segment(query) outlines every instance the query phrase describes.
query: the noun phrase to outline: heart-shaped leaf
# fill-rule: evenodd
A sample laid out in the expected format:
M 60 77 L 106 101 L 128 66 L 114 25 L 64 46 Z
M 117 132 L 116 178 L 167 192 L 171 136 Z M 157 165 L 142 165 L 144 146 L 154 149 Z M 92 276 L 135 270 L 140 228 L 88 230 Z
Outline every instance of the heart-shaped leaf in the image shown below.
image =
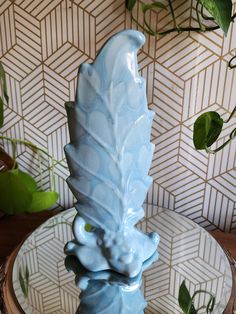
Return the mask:
M 211 111 L 203 114 L 195 121 L 194 126 L 193 135 L 193 139 L 194 145 L 197 150 L 202 150 L 207 148 L 205 147 L 209 147 L 216 141 L 220 134 L 222 130 L 223 124 L 223 120 L 217 112 Z
M 34 192 L 32 195 L 32 202 L 29 210 L 27 211 L 32 212 L 37 212 L 42 211 L 46 209 L 48 209 L 53 205 L 55 204 L 59 196 L 55 191 L 50 191 L 46 192 L 40 191 L 38 192 Z
M 27 188 L 31 193 L 36 192 L 37 188 L 37 184 L 33 177 L 29 175 L 29 174 L 20 170 L 17 170 L 20 172 L 20 176 Z
M 232 2 L 232 0 L 200 0 L 201 3 L 211 15 L 212 15 L 216 22 L 224 32 L 226 36 L 231 22 Z
M 188 290 L 185 284 L 185 281 L 183 281 L 181 285 L 179 290 L 179 294 L 178 299 L 179 305 L 184 313 L 187 314 L 197 314 L 197 312 L 193 304 L 192 303 L 192 299 Z
M 0 209 L 4 212 L 10 214 L 20 213 L 25 212 L 29 209 L 32 201 L 32 195 L 31 191 L 35 188 L 36 184 L 34 180 L 27 174 L 18 169 L 14 169 L 0 173 Z

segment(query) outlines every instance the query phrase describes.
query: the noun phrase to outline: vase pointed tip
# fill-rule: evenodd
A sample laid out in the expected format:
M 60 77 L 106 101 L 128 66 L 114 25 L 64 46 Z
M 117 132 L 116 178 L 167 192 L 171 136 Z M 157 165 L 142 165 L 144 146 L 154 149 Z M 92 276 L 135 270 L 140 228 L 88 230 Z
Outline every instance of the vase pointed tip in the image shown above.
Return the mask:
M 143 46 L 146 40 L 144 34 L 138 31 L 130 29 L 126 30 L 120 33 L 122 34 L 122 33 L 134 39 L 135 39 L 137 46 L 139 47 Z

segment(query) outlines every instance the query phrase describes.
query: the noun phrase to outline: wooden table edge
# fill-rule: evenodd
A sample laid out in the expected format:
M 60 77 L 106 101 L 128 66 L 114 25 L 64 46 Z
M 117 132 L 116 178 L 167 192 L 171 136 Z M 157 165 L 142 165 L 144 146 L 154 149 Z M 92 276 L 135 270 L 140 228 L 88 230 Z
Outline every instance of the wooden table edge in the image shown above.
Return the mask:
M 13 286 L 12 273 L 14 263 L 18 252 L 19 252 L 20 248 L 25 240 L 23 240 L 13 251 L 7 259 L 7 260 L 5 264 L 4 276 L 5 274 L 4 279 L 2 287 L 3 299 L 5 309 L 7 314 L 24 314 L 24 312 L 19 304 L 15 294 Z

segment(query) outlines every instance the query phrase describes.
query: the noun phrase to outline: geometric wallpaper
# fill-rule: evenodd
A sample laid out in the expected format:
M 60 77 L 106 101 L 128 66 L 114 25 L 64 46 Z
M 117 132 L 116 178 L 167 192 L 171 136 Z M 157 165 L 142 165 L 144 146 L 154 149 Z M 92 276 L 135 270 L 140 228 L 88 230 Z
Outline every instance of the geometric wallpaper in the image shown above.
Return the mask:
M 226 64 L 236 51 L 236 26 L 232 23 L 226 39 L 221 30 L 205 33 L 188 32 L 180 34 L 174 33 L 156 39 L 146 34 L 146 42 L 138 56 L 140 73 L 146 80 L 149 107 L 156 112 L 152 130 L 152 141 L 156 146 L 150 173 L 154 180 L 147 197 L 147 202 L 175 210 L 210 230 L 218 228 L 230 232 L 236 232 L 236 140 L 218 154 L 209 156 L 204 152 L 195 151 L 192 141 L 192 130 L 195 119 L 205 111 L 216 110 L 226 119 L 236 104 L 236 70 L 230 70 Z M 125 0 L 76 0 L 72 1 L 48 0 L 0 0 L 0 59 L 7 73 L 7 82 L 10 99 L 9 107 L 5 111 L 5 124 L 1 131 L 3 135 L 26 139 L 47 150 L 61 163 L 55 166 L 55 189 L 60 195 L 58 206 L 64 208 L 72 207 L 74 199 L 65 182 L 68 175 L 63 147 L 69 140 L 66 113 L 64 107 L 65 101 L 74 100 L 78 67 L 83 62 L 92 62 L 100 48 L 109 37 L 119 31 L 129 28 L 138 29 L 135 23 L 131 22 L 130 13 L 125 10 Z M 196 20 L 196 13 L 192 1 L 174 0 L 173 4 L 179 25 L 193 25 Z M 32 151 L 23 146 L 18 148 L 18 161 L 22 169 L 31 172 L 39 183 L 39 167 Z M 148 12 L 146 17 L 154 27 L 165 30 L 173 26 L 170 11 Z M 48 159 L 43 159 L 43 185 L 46 190 L 50 187 L 49 163 Z M 224 130 L 216 145 L 221 145 L 227 138 L 236 121 L 234 117 Z M 139 1 L 134 10 L 134 16 L 142 25 L 143 19 Z M 4 142 L 5 149 L 11 153 L 11 146 Z

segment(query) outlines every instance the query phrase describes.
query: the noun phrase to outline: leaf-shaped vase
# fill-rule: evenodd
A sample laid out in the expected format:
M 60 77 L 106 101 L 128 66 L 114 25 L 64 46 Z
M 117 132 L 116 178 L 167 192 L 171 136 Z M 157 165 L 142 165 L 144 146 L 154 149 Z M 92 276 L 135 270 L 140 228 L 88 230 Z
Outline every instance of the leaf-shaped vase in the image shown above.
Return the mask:
M 84 64 L 80 65 L 76 101 L 66 103 L 70 137 L 70 143 L 64 147 L 70 172 L 67 182 L 77 201 L 76 208 L 78 213 L 74 220 L 73 227 L 74 240 L 66 244 L 65 253 L 69 255 L 75 255 L 85 268 L 91 271 L 98 271 L 110 269 L 131 277 L 135 276 L 140 272 L 143 263 L 156 252 L 159 240 L 159 236 L 155 233 L 145 234 L 133 227 L 144 215 L 142 205 L 152 180 L 148 173 L 152 158 L 154 146 L 150 141 L 151 126 L 154 114 L 152 111 L 148 110 L 146 96 L 146 81 L 138 74 L 137 55 L 138 50 L 145 43 L 145 37 L 139 32 L 132 30 L 125 30 L 111 37 L 102 48 L 93 64 Z M 85 223 L 91 224 L 92 228 L 90 232 L 85 231 Z

